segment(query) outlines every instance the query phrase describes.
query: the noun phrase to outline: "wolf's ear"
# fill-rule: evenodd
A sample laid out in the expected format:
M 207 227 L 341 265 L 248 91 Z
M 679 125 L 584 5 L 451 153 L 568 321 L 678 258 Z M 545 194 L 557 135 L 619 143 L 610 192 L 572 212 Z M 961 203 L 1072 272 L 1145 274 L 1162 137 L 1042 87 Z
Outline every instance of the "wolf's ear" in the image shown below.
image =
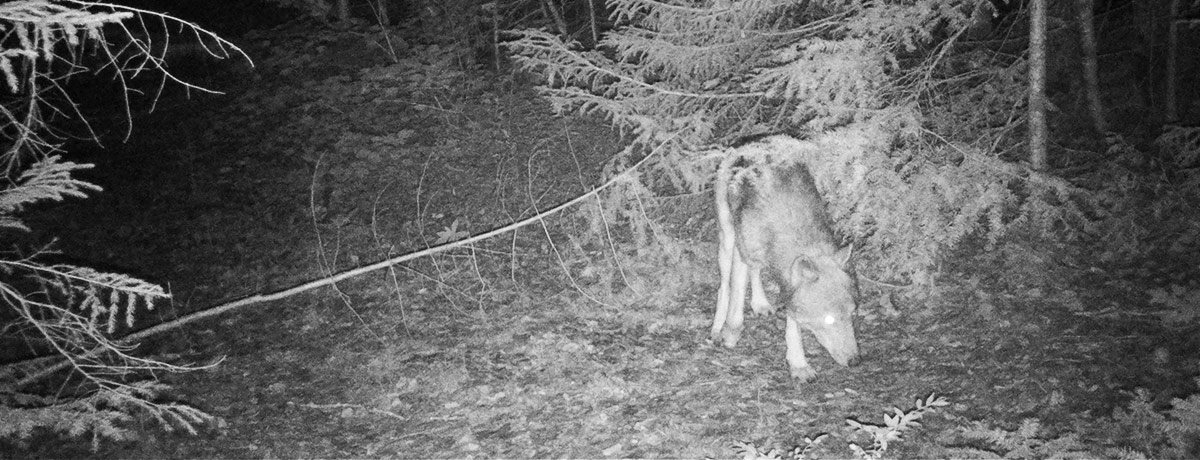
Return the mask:
M 818 267 L 812 260 L 805 256 L 800 256 L 793 261 L 787 273 L 788 280 L 792 286 L 799 286 L 803 284 L 810 284 L 816 281 L 819 277 Z
M 839 266 L 844 268 L 848 266 L 849 261 L 853 251 L 853 244 L 852 244 L 838 250 L 834 255 L 834 260 L 838 262 Z

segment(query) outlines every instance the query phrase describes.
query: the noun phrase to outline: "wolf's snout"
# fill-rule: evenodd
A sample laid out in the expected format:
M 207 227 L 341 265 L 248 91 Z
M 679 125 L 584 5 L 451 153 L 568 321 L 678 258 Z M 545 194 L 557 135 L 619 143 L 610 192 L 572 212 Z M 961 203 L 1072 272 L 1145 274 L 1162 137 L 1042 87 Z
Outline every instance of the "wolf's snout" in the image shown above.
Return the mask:
M 819 341 L 821 341 L 823 346 L 829 351 L 831 356 L 839 365 L 846 366 L 855 366 L 860 360 L 860 356 L 858 347 L 852 331 L 847 334 L 835 334 L 831 337 L 818 335 Z M 820 340 L 821 338 L 825 338 L 827 340 Z
M 844 366 L 854 366 L 858 364 L 861 360 L 859 355 L 855 354 L 846 358 L 843 362 L 838 363 Z

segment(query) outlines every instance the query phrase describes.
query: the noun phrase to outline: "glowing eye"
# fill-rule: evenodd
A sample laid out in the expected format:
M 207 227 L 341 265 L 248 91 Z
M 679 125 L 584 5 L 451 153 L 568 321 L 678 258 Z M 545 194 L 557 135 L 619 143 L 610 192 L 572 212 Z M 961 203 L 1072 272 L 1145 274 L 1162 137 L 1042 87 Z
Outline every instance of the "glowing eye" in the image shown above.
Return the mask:
M 826 315 L 824 318 L 824 323 L 827 325 L 831 325 L 837 322 L 837 319 L 832 315 Z

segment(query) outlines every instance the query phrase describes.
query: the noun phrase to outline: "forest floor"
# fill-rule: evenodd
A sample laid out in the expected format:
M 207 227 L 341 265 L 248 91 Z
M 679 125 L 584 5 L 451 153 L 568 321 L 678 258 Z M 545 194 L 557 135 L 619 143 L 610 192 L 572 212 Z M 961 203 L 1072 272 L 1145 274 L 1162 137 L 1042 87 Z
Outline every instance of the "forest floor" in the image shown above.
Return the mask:
M 853 458 L 849 442 L 871 450 L 873 437 L 845 420 L 881 426 L 896 409 L 913 414 L 914 402 L 936 394 L 950 403 L 926 411 L 920 425 L 888 444 L 885 456 L 899 458 L 954 457 L 978 449 L 1004 455 L 1017 449 L 1099 452 L 1109 447 L 1145 448 L 1134 435 L 1119 435 L 1112 411 L 1129 405 L 1138 387 L 1156 410 L 1195 391 L 1200 340 L 1195 319 L 1181 324 L 1161 320 L 1171 308 L 1197 308 L 1200 273 L 1194 248 L 1166 248 L 1133 261 L 1114 257 L 1100 248 L 1017 237 L 988 252 L 972 242 L 941 266 L 937 289 L 918 303 L 865 280 L 857 333 L 864 360 L 857 367 L 839 368 L 806 332 L 805 345 L 820 377 L 800 385 L 787 375 L 781 318 L 751 318 L 739 347 L 726 350 L 706 342 L 716 291 L 716 230 L 707 193 L 645 199 L 648 212 L 670 217 L 664 229 L 688 245 L 689 258 L 676 268 L 630 265 L 612 268 L 608 244 L 585 240 L 586 220 L 567 213 L 507 234 L 274 302 L 255 305 L 159 335 L 139 348 L 151 357 L 179 364 L 221 362 L 209 370 L 158 376 L 178 392 L 172 396 L 218 418 L 198 435 L 162 431 L 152 420 L 137 428 L 140 437 L 90 449 L 90 438 L 63 441 L 45 434 L 11 446 L 0 457 L 201 458 L 730 458 L 745 452 L 788 451 L 825 432 L 807 458 Z M 174 305 L 142 314 L 143 325 L 161 322 L 226 301 L 276 290 L 510 224 L 599 186 L 604 166 L 623 146 L 620 135 L 598 118 L 554 116 L 528 83 L 505 73 L 464 71 L 455 50 L 412 45 L 392 57 L 379 46 L 381 34 L 330 33 L 322 37 L 281 28 L 245 39 L 258 68 L 232 70 L 209 81 L 226 95 L 164 96 L 153 114 L 135 118 L 132 139 L 75 159 L 98 164 L 85 178 L 104 186 L 104 193 L 42 210 L 30 222 L 73 258 L 166 285 Z M 991 428 L 1013 441 L 1006 445 L 977 436 Z M 631 246 L 630 236 L 617 233 L 614 245 Z

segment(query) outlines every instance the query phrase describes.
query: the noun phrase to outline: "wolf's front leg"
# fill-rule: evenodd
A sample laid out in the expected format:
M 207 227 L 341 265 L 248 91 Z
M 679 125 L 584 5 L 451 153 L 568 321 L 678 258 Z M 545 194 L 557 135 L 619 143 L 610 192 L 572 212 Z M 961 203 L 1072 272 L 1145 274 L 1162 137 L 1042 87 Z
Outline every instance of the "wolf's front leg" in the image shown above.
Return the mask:
M 800 336 L 799 323 L 790 316 L 787 319 L 785 335 L 787 347 L 787 353 L 786 357 L 789 364 L 791 376 L 799 380 L 803 383 L 810 382 L 816 378 L 816 371 L 807 363 Z
M 750 305 L 753 312 L 759 316 L 766 316 L 774 313 L 775 309 L 766 298 L 762 282 L 762 266 L 750 268 L 751 300 Z

